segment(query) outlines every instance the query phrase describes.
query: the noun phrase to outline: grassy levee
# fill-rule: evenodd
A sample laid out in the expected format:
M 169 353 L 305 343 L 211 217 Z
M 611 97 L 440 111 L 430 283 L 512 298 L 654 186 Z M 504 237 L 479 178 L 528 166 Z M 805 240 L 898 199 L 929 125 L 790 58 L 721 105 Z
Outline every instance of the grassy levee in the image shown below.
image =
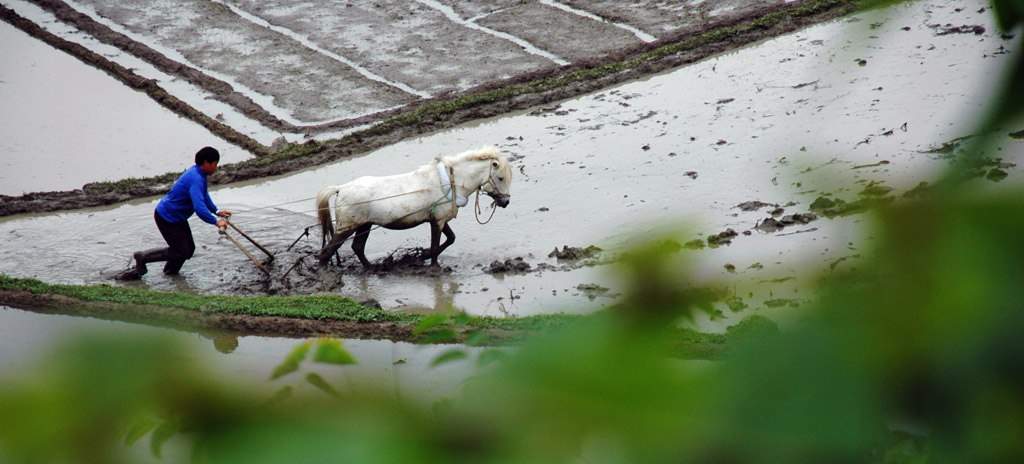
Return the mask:
M 49 284 L 35 279 L 11 277 L 0 273 L 0 305 L 43 313 L 81 316 L 167 327 L 189 331 L 229 331 L 256 335 L 294 337 L 330 336 L 344 338 L 383 339 L 415 343 L 459 343 L 494 346 L 515 344 L 535 333 L 567 327 L 604 315 L 607 310 L 588 315 L 552 314 L 517 317 L 472 316 L 461 313 L 424 315 L 389 311 L 362 305 L 346 297 L 335 295 L 275 296 L 242 297 L 223 295 L 198 295 L 137 289 L 108 285 L 83 285 Z M 689 329 L 679 329 L 669 350 L 672 355 L 687 359 L 714 359 L 721 356 L 730 343 L 738 340 L 744 331 L 731 329 L 727 334 L 704 333 Z M 738 329 L 750 324 L 749 318 L 734 327 Z

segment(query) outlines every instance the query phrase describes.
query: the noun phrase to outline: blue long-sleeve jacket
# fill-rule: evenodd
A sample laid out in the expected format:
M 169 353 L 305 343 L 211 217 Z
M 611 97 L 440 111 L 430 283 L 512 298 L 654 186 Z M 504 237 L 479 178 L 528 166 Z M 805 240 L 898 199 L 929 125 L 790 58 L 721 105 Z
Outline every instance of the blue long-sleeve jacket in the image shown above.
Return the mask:
M 208 193 L 207 182 L 207 177 L 197 164 L 187 169 L 175 183 L 168 194 L 157 204 L 156 211 L 168 222 L 176 223 L 186 221 L 194 213 L 205 222 L 216 225 L 217 220 L 214 215 L 218 210 Z

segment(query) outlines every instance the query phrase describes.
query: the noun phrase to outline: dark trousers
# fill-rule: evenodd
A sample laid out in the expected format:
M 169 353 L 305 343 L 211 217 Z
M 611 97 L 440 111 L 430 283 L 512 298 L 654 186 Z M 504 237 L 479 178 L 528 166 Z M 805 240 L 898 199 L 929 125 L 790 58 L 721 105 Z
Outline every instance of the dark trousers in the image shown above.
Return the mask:
M 156 224 L 165 241 L 169 245 L 165 252 L 166 260 L 163 272 L 169 275 L 178 274 L 185 261 L 191 258 L 194 254 L 196 248 L 188 221 L 183 221 L 179 223 L 173 223 L 164 219 L 158 212 L 154 211 L 154 216 Z

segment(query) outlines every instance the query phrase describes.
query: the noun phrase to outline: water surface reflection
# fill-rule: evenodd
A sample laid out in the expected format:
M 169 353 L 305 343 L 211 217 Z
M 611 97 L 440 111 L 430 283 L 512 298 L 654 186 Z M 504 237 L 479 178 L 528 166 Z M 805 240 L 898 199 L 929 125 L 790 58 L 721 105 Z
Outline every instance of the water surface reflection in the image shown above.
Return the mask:
M 30 375 L 37 364 L 49 361 L 54 347 L 77 337 L 123 337 L 133 335 L 168 337 L 190 348 L 191 359 L 197 366 L 204 365 L 227 381 L 234 381 L 270 395 L 284 385 L 301 385 L 293 376 L 270 381 L 271 373 L 295 347 L 302 343 L 302 339 L 264 337 L 220 332 L 185 332 L 136 324 L 85 317 L 46 314 L 0 306 L 0 382 L 11 382 Z M 377 340 L 344 340 L 342 345 L 359 364 L 342 366 L 306 363 L 302 369 L 320 374 L 338 391 L 367 390 L 402 397 L 413 397 L 429 400 L 452 396 L 466 377 L 474 372 L 470 362 L 454 362 L 431 367 L 431 363 L 440 354 L 452 348 L 443 346 L 425 346 Z M 316 389 L 308 384 L 303 388 Z

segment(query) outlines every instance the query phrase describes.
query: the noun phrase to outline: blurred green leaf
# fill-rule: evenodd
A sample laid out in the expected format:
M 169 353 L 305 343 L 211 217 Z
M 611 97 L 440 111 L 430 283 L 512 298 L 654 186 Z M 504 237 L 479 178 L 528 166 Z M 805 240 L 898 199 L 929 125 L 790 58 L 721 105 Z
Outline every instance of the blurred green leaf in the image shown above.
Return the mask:
M 441 398 L 433 403 L 431 406 L 432 411 L 434 415 L 439 417 L 450 416 L 456 413 L 455 401 L 451 398 Z
M 431 365 L 432 367 L 458 360 L 465 359 L 469 356 L 464 350 L 458 349 L 454 349 L 445 352 L 439 355 L 432 361 Z
M 157 426 L 158 422 L 157 420 L 150 417 L 143 417 L 136 420 L 129 429 L 125 437 L 125 446 L 131 446 L 147 433 Z
M 416 326 L 412 332 L 413 336 L 417 336 L 440 325 L 447 323 L 449 320 L 449 316 L 445 314 L 436 313 L 427 316 Z
M 298 370 L 302 361 L 305 359 L 312 345 L 313 341 L 311 340 L 301 344 L 294 348 L 282 363 L 276 367 L 269 379 L 273 380 Z
M 340 340 L 334 340 L 327 339 L 319 341 L 313 357 L 314 362 L 342 365 L 357 364 L 357 362 L 348 351 L 341 347 L 342 343 Z
M 340 398 L 341 397 L 340 393 L 329 384 L 323 377 L 316 373 L 309 373 L 306 377 L 306 381 L 311 384 L 330 395 L 336 398 Z
M 504 350 L 496 349 L 488 349 L 481 352 L 478 357 L 477 361 L 478 367 L 483 367 L 495 362 L 505 360 L 509 355 Z
M 456 327 L 463 327 L 467 325 L 473 318 L 466 313 L 461 311 L 456 313 L 452 319 Z
M 992 0 L 992 4 L 995 10 L 995 15 L 1002 30 L 1007 32 L 1017 25 L 1024 22 L 1024 0 Z
M 175 421 L 161 423 L 152 433 L 151 440 L 151 451 L 153 455 L 158 458 L 162 458 L 162 449 L 164 444 L 171 438 L 179 433 L 181 424 Z
M 292 396 L 293 392 L 293 387 L 289 385 L 285 385 L 279 389 L 269 398 L 262 404 L 262 408 L 271 408 L 276 406 L 282 403 Z
M 458 334 L 452 329 L 444 329 L 440 330 L 436 330 L 429 333 L 421 339 L 417 342 L 425 345 L 432 344 L 448 342 L 455 342 L 458 338 Z
M 473 330 L 468 332 L 464 344 L 471 346 L 479 346 L 485 344 L 491 338 L 487 333 L 480 330 Z

